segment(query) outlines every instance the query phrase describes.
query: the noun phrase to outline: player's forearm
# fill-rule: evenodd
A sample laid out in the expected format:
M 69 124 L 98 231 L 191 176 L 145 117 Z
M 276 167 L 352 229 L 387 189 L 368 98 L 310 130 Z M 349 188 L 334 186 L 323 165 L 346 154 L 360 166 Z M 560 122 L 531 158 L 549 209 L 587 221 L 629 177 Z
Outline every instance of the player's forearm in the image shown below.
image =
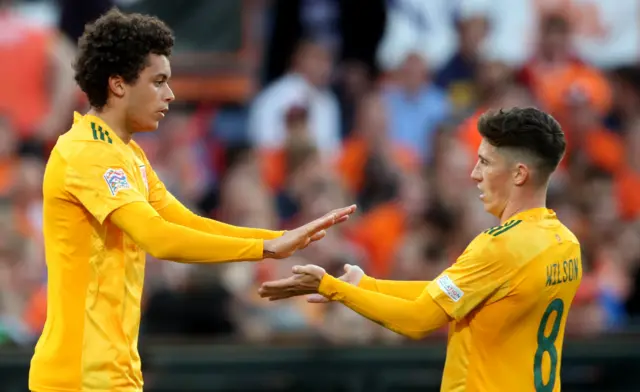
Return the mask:
M 416 300 L 423 292 L 431 281 L 401 281 L 376 279 L 365 275 L 361 280 L 358 287 L 371 291 L 377 292 L 391 296 L 411 300 Z
M 210 234 L 166 221 L 149 205 L 141 202 L 136 202 L 124 206 L 114 211 L 111 215 L 110 220 L 128 235 L 144 250 L 156 258 L 180 262 L 197 263 L 207 263 L 233 261 L 246 261 L 261 260 L 263 256 L 263 239 L 248 239 L 222 236 Z
M 327 274 L 323 278 L 319 289 L 319 293 L 332 300 L 340 302 L 365 317 L 393 331 L 415 339 L 419 339 L 446 324 L 450 320 L 442 308 L 433 300 L 428 292 L 424 291 L 414 300 L 403 299 L 364 289 L 339 280 Z
M 244 238 L 267 239 L 273 239 L 282 235 L 283 231 L 276 231 L 261 229 L 240 227 L 231 225 L 214 220 L 202 217 L 195 214 L 175 199 L 164 208 L 158 211 L 161 217 L 170 222 L 200 231 L 211 234 L 233 237 Z

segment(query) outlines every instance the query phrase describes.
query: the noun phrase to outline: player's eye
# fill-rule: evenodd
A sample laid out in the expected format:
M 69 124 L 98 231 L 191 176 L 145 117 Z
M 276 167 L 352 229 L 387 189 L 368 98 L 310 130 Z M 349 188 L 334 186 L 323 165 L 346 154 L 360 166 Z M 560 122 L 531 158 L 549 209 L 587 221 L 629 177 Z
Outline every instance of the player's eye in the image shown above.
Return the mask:
M 154 84 L 158 87 L 162 86 L 165 82 L 166 84 L 166 80 L 157 80 L 159 81 L 155 81 Z

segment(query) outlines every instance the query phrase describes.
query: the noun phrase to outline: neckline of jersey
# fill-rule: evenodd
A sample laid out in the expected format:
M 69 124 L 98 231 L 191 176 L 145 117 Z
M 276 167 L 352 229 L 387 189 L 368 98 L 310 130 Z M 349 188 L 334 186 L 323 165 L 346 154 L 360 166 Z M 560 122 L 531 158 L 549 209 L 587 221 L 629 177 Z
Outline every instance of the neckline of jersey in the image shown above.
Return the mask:
M 545 207 L 538 207 L 536 208 L 532 208 L 515 214 L 510 217 L 507 221 L 520 220 L 540 220 L 555 217 L 555 212 L 552 210 Z
M 83 115 L 77 112 L 74 112 L 74 123 L 84 121 L 91 120 L 104 129 L 109 131 L 109 135 L 113 140 L 122 145 L 127 145 L 113 130 L 103 119 L 95 115 L 87 114 Z

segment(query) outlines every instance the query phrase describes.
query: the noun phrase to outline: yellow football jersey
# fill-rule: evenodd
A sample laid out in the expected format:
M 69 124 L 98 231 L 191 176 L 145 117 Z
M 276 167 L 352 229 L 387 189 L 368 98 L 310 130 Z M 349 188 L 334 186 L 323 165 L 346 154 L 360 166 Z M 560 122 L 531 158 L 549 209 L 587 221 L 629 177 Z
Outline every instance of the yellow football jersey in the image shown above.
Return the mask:
M 48 270 L 48 290 L 47 319 L 32 360 L 28 385 L 33 392 L 141 391 L 143 386 L 139 355 L 137 350 L 141 300 L 145 268 L 145 253 L 124 233 L 106 219 L 112 211 L 126 204 L 138 201 L 148 202 L 157 210 L 161 209 L 173 199 L 152 170 L 143 152 L 135 142 L 125 143 L 100 119 L 92 115 L 81 116 L 76 113 L 73 126 L 69 132 L 60 137 L 47 164 L 43 183 L 44 201 L 44 229 L 45 247 Z
M 441 391 L 454 392 L 490 392 L 517 391 L 547 392 L 560 391 L 560 373 L 564 333 L 568 312 L 582 277 L 580 246 L 574 234 L 559 221 L 552 210 L 537 208 L 517 214 L 503 225 L 487 230 L 474 239 L 456 262 L 426 287 L 430 295 L 453 319 L 450 328 L 446 360 Z

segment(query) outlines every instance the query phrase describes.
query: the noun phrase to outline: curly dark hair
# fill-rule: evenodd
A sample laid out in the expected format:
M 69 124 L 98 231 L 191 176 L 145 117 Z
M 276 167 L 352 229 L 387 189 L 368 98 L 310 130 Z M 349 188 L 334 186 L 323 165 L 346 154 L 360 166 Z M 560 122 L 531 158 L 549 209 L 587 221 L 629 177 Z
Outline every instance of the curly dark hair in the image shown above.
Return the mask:
M 87 96 L 91 106 L 100 110 L 106 105 L 108 96 L 108 79 L 113 76 L 120 76 L 129 84 L 134 83 L 147 65 L 148 55 L 153 54 L 170 56 L 174 41 L 174 37 L 170 28 L 162 21 L 152 16 L 139 14 L 124 14 L 117 9 L 113 8 L 94 22 L 86 26 L 83 34 L 79 40 L 77 58 L 74 65 L 75 71 L 75 79 L 82 90 Z
M 479 119 L 477 123 L 478 130 L 484 139 L 493 146 L 500 148 L 510 149 L 521 155 L 528 155 L 535 159 L 535 163 L 540 173 L 546 180 L 556 168 L 564 155 L 566 148 L 566 143 L 564 133 L 559 123 L 550 115 L 535 108 L 515 108 L 506 110 L 502 109 L 485 113 Z

